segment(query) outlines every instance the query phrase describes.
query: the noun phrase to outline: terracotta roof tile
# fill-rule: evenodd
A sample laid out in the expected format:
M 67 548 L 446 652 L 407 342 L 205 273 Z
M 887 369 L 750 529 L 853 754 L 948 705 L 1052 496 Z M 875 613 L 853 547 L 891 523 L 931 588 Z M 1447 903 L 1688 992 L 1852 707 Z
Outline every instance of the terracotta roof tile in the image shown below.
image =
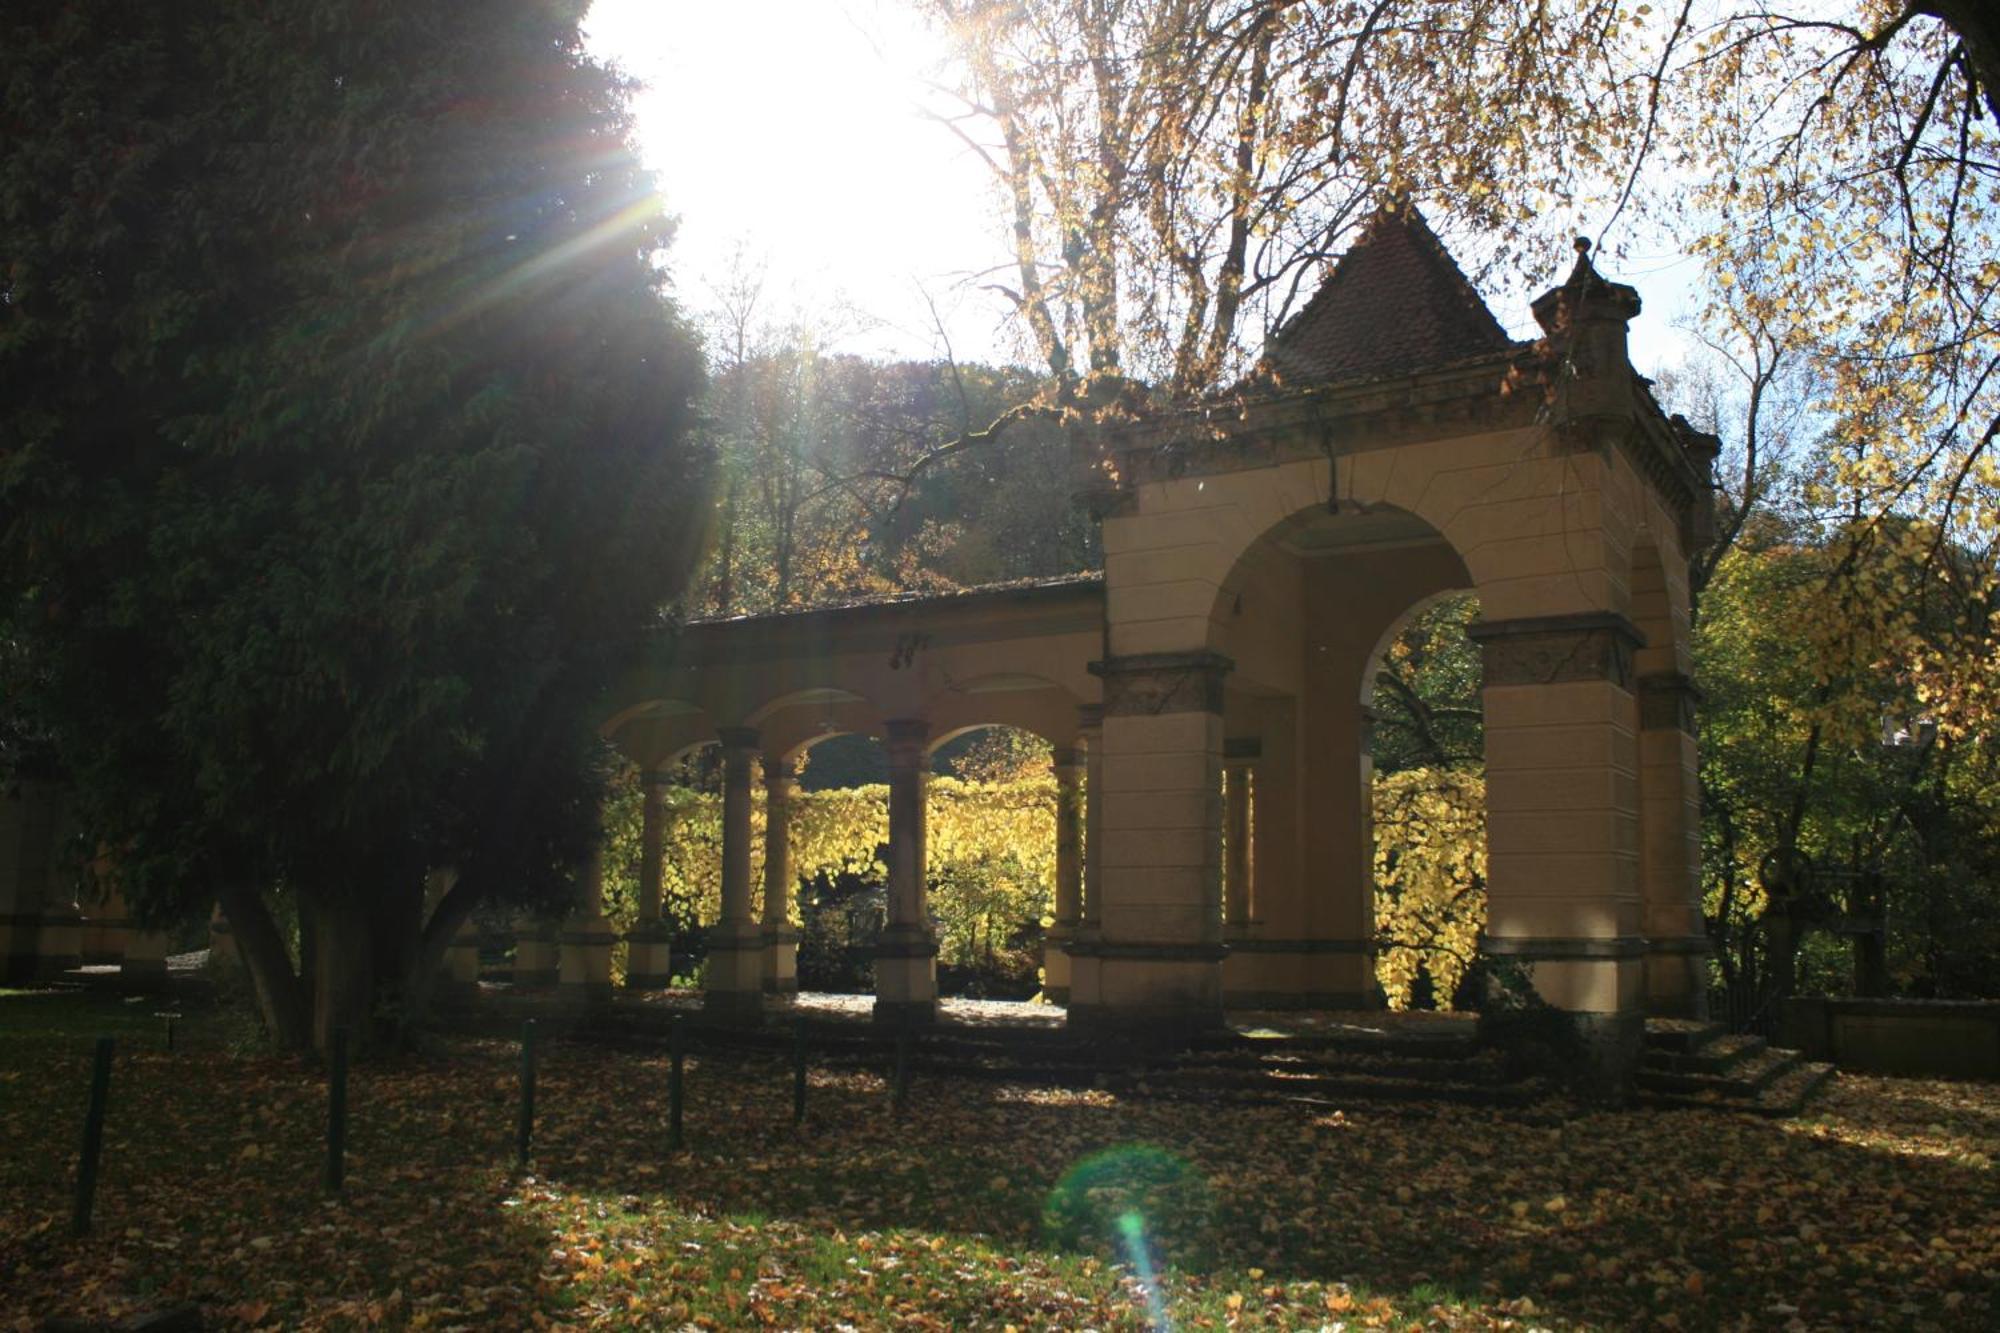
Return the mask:
M 1514 345 L 1414 205 L 1405 203 L 1380 208 L 1305 307 L 1275 333 L 1267 345 L 1261 368 L 1287 384 L 1315 383 L 1405 373 L 1506 349 Z

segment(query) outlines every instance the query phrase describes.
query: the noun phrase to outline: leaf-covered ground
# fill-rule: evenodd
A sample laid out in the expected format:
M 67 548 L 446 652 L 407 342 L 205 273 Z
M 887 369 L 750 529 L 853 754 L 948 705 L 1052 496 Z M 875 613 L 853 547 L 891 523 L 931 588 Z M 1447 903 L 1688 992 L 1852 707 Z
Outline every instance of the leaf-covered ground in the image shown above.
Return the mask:
M 1341 1113 L 1186 1104 L 920 1079 L 901 1118 L 877 1077 L 815 1074 L 807 1129 L 791 1127 L 789 1074 L 779 1062 L 719 1057 L 689 1061 L 686 1151 L 665 1149 L 666 1060 L 567 1044 L 545 1050 L 533 1170 L 512 1171 L 518 1059 L 510 1044 L 463 1042 L 425 1060 L 354 1070 L 348 1192 L 336 1203 L 320 1195 L 325 1083 L 294 1065 L 228 1050 L 213 1024 L 190 1019 L 170 1055 L 151 1006 L 14 995 L 0 1002 L 0 1328 L 36 1328 L 48 1315 L 106 1317 L 195 1300 L 217 1327 L 1020 1328 L 1990 1328 L 2000 1324 L 2000 1087 L 1846 1077 L 1804 1119 L 1781 1123 L 1710 1113 L 1588 1111 L 1553 1103 L 1523 1111 L 1357 1105 Z M 95 1233 L 79 1241 L 66 1234 L 92 1032 L 120 1036 Z

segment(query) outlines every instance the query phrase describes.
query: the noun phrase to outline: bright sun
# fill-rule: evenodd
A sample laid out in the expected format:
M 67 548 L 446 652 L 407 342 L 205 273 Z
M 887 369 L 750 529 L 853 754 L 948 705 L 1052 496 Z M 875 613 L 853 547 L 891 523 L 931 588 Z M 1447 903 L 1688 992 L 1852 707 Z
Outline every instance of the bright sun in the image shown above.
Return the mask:
M 790 308 L 845 306 L 843 350 L 893 356 L 940 355 L 929 303 L 935 302 L 959 358 L 981 359 L 1001 354 L 1002 306 L 965 276 L 994 258 L 986 171 L 944 128 L 920 116 L 924 73 L 940 65 L 942 46 L 903 6 L 888 0 L 758 0 L 730 5 L 654 0 L 596 0 L 585 23 L 589 47 L 646 85 L 634 103 L 642 149 L 681 225 L 671 263 L 683 303 L 702 310 L 739 247 L 768 270 L 764 299 L 770 315 L 782 318 Z

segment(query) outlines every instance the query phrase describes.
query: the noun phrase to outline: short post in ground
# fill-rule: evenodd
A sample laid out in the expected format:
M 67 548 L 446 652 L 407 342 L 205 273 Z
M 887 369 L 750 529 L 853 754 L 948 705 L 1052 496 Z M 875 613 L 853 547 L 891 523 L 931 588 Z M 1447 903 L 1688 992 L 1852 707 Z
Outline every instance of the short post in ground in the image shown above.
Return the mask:
M 345 1027 L 336 1027 L 331 1034 L 329 1053 L 329 1088 L 326 1161 L 324 1171 L 324 1188 L 328 1193 L 339 1194 L 344 1187 L 344 1161 L 346 1125 L 348 1056 L 348 1033 Z
M 517 1127 L 517 1165 L 523 1169 L 527 1166 L 531 1150 L 535 1105 L 537 1025 L 534 1019 L 524 1021 L 521 1038 L 520 1103 Z
M 668 1151 L 679 1151 L 683 1145 L 684 1076 L 685 1044 L 685 1018 L 678 1015 L 672 1019 L 670 1032 L 669 1126 L 668 1131 Z
M 90 1229 L 102 1142 L 114 1045 L 113 1038 L 99 1037 L 95 1042 L 89 1099 L 87 1105 L 72 1220 L 72 1233 L 77 1236 L 85 1235 Z

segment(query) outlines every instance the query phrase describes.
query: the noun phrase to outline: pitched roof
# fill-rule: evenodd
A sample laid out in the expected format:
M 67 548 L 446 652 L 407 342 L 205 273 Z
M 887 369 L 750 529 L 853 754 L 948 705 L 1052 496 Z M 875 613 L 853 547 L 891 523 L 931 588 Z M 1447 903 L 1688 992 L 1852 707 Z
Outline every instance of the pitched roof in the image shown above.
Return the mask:
M 1385 204 L 1369 221 L 1309 302 L 1268 340 L 1261 368 L 1287 383 L 1315 383 L 1405 373 L 1506 349 L 1514 345 L 1413 203 Z

